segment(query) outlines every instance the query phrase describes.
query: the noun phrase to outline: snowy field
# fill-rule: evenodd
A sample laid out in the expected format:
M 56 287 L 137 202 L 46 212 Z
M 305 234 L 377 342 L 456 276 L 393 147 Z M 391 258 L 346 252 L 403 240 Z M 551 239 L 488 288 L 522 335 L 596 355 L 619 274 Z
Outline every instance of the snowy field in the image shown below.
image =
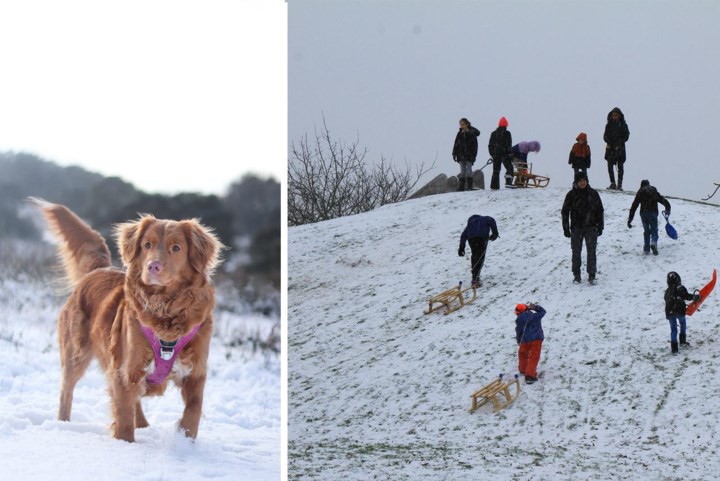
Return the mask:
M 0 449 L 3 461 L 2 479 L 47 481 L 78 480 L 144 480 L 280 480 L 280 357 L 267 350 L 254 350 L 250 345 L 230 346 L 231 340 L 252 337 L 267 338 L 279 320 L 230 310 L 216 311 L 215 332 L 210 351 L 209 374 L 198 438 L 194 443 L 176 433 L 175 426 L 182 413 L 183 405 L 179 390 L 171 385 L 163 397 L 147 398 L 142 402 L 151 427 L 135 431 L 137 442 L 133 444 L 112 439 L 109 429 L 111 418 L 105 377 L 94 362 L 75 390 L 72 422 L 57 422 L 60 373 L 55 322 L 64 297 L 53 294 L 51 272 L 34 267 L 30 276 L 23 272 L 23 260 L 11 266 L 7 252 L 3 252 L 0 273 Z M 218 305 L 232 305 L 234 299 L 222 298 Z
M 485 191 L 444 194 L 382 207 L 369 213 L 289 229 L 288 336 L 289 477 L 293 480 L 487 480 L 676 480 L 716 480 L 720 467 L 720 313 L 717 290 L 688 321 L 689 348 L 671 356 L 663 298 L 667 271 L 677 270 L 690 291 L 707 283 L 720 262 L 719 207 L 671 198 L 673 224 L 680 236 L 676 242 L 665 235 L 662 216 L 658 257 L 642 255 L 642 227 L 637 213 L 632 230 L 625 227 L 634 192 L 600 194 L 605 206 L 605 230 L 598 243 L 598 283 L 572 283 L 569 240 L 562 233 L 560 211 L 567 187 L 546 189 Z M 495 415 L 488 406 L 470 415 L 470 394 L 503 373 L 510 377 L 517 371 L 513 307 L 520 302 L 537 302 L 547 309 L 539 383 L 523 387 L 515 403 Z M 497 220 L 501 238 L 490 244 L 477 301 L 451 314 L 423 314 L 429 297 L 470 278 L 469 259 L 456 256 L 461 233 L 470 214 L 491 215 Z

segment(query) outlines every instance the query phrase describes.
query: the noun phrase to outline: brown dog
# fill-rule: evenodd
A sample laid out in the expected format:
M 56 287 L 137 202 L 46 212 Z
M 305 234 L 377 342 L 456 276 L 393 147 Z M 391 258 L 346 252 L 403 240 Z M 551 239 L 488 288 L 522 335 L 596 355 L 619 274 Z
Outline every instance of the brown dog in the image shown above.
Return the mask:
M 69 283 L 74 289 L 61 311 L 58 321 L 58 332 L 62 371 L 62 381 L 58 418 L 67 422 L 70 418 L 74 388 L 94 356 L 107 376 L 114 420 L 112 428 L 114 437 L 133 442 L 135 428 L 148 427 L 141 403 L 141 396 L 163 394 L 170 378 L 180 387 L 185 406 L 178 428 L 193 439 L 197 436 L 202 407 L 214 303 L 214 290 L 210 277 L 219 262 L 219 254 L 223 247 L 216 237 L 196 220 L 170 221 L 143 214 L 137 221 L 116 225 L 116 238 L 127 272 L 111 266 L 109 250 L 103 238 L 66 207 L 37 199 L 31 199 L 41 210 L 51 230 L 60 241 L 59 251 Z

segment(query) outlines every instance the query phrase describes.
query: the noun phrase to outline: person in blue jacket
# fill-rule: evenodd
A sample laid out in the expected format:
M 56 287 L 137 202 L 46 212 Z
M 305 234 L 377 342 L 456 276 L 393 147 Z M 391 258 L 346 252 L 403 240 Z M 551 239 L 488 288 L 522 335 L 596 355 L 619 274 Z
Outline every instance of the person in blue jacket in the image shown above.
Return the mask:
M 531 304 L 517 304 L 515 309 L 516 319 L 516 340 L 518 344 L 518 369 L 520 374 L 525 376 L 526 384 L 532 384 L 538 380 L 537 367 L 540 357 L 544 335 L 541 322 L 546 313 L 545 309 L 539 305 L 530 303 Z
M 469 243 L 471 250 L 471 263 L 472 287 L 480 287 L 481 284 L 479 276 L 484 263 L 489 239 L 491 242 L 497 239 L 499 235 L 495 219 L 489 216 L 473 215 L 468 220 L 467 225 L 461 234 L 460 243 L 458 254 L 461 258 L 465 256 L 465 248 L 466 242 Z

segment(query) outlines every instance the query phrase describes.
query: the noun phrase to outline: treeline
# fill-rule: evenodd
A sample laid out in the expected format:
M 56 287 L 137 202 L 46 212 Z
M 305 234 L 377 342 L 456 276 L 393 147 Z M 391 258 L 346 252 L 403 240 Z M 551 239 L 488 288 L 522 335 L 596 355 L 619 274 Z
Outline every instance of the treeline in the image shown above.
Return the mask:
M 243 257 L 242 268 L 248 275 L 261 276 L 280 288 L 280 185 L 275 179 L 265 179 L 252 175 L 246 175 L 231 184 L 223 196 L 188 193 L 173 195 L 150 194 L 137 189 L 131 184 L 117 177 L 107 177 L 76 167 L 62 167 L 31 154 L 19 153 L 0 153 L 0 238 L 40 240 L 42 233 L 31 216 L 27 215 L 26 198 L 30 196 L 41 197 L 51 202 L 65 204 L 104 235 L 118 260 L 117 250 L 112 237 L 112 225 L 137 218 L 139 213 L 148 213 L 160 218 L 175 219 L 200 218 L 203 224 L 213 228 L 223 243 L 230 248 L 225 254 L 225 258 Z

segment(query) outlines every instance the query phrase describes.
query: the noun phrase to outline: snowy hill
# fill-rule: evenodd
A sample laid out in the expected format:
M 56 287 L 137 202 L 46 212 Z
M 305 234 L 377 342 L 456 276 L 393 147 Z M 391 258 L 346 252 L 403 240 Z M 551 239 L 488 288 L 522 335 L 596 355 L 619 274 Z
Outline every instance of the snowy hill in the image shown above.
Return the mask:
M 632 230 L 625 226 L 634 193 L 600 193 L 605 207 L 605 230 L 598 242 L 598 285 L 572 285 L 569 240 L 562 235 L 560 211 L 567 188 L 465 192 L 433 196 L 382 207 L 372 212 L 288 229 L 288 350 L 289 470 L 290 479 L 403 480 L 511 479 L 534 480 L 619 479 L 714 479 L 720 469 L 720 372 L 720 322 L 717 291 L 688 322 L 689 348 L 672 357 L 663 300 L 666 272 L 677 269 L 689 290 L 703 286 L 720 263 L 718 244 L 718 207 L 673 199 L 671 221 L 679 233 L 679 241 L 669 239 L 661 227 L 658 257 L 642 255 L 642 228 L 637 213 Z M 542 323 L 546 337 L 539 366 L 540 383 L 525 386 L 514 404 L 496 414 L 485 408 L 469 415 L 470 394 L 500 374 L 512 375 L 517 371 L 513 308 L 517 302 L 538 302 L 549 311 Z M 470 214 L 491 215 L 497 220 L 501 238 L 490 244 L 482 276 L 484 284 L 475 303 L 449 315 L 423 313 L 429 297 L 470 278 L 469 259 L 456 256 L 460 234 Z
M 72 421 L 57 422 L 60 373 L 56 328 L 56 320 L 65 296 L 56 296 L 50 286 L 53 277 L 50 269 L 25 269 L 28 257 L 41 256 L 38 252 L 7 253 L 6 246 L 0 245 L 0 414 L 0 449 L 3 461 L 2 479 L 47 481 L 80 480 L 114 481 L 182 479 L 192 481 L 204 479 L 229 480 L 277 480 L 280 476 L 280 359 L 276 354 L 253 350 L 250 346 L 236 346 L 231 340 L 257 336 L 266 340 L 278 320 L 244 313 L 241 305 L 229 310 L 237 301 L 220 290 L 217 309 L 208 365 L 209 372 L 198 439 L 193 443 L 175 431 L 184 406 L 178 389 L 171 385 L 164 396 L 144 399 L 144 410 L 151 427 L 135 431 L 137 442 L 132 444 L 112 439 L 110 431 L 111 416 L 105 378 L 94 362 L 75 390 Z

